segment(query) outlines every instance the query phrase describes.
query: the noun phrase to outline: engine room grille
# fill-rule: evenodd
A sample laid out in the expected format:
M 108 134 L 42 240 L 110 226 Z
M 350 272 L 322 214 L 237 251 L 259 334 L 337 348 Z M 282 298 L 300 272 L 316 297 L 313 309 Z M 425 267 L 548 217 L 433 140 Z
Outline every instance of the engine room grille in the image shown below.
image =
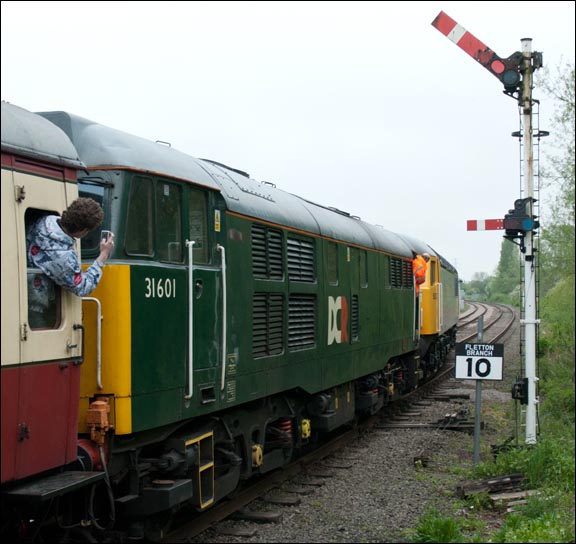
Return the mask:
M 254 224 L 251 229 L 252 249 L 252 261 L 253 273 L 255 277 L 264 279 L 283 280 L 283 241 L 281 232 L 261 225 Z
M 292 281 L 311 282 L 315 282 L 315 260 L 314 243 L 310 240 L 300 238 L 288 237 L 287 242 L 287 263 L 289 279 Z
M 411 288 L 413 285 L 413 275 L 412 264 L 410 261 L 406 261 L 396 258 L 390 258 L 389 276 L 390 286 L 398 288 Z
M 282 353 L 284 349 L 283 343 L 284 333 L 284 297 L 282 294 L 268 293 L 254 293 L 253 300 L 252 353 L 254 358 L 275 355 Z
M 351 302 L 350 314 L 351 332 L 351 341 L 356 343 L 359 339 L 359 299 L 358 295 L 352 295 Z
M 389 277 L 390 286 L 400 288 L 402 285 L 402 260 L 395 258 L 390 258 Z
M 295 350 L 310 348 L 315 346 L 316 324 L 316 296 L 305 294 L 292 294 L 289 298 L 288 340 L 288 345 L 290 349 Z
M 406 261 L 402 261 L 402 286 L 405 288 L 411 288 L 413 285 L 413 267 L 411 262 Z

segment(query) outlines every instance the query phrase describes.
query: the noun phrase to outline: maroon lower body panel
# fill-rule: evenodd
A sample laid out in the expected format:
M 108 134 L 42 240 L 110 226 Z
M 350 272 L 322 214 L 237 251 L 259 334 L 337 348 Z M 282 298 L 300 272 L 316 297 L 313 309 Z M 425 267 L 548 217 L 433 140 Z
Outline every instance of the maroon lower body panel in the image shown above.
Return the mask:
M 77 456 L 77 437 L 80 367 L 66 361 L 26 365 L 16 365 L 2 368 L 1 383 L 1 439 L 1 483 L 19 479 L 73 462 Z

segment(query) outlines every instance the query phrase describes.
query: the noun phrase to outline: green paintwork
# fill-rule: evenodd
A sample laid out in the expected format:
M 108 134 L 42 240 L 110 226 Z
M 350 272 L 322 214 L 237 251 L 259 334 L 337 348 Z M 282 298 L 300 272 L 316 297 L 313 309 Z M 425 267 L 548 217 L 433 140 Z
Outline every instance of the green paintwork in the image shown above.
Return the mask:
M 91 175 L 100 176 L 110 184 L 104 194 L 105 226 L 116 233 L 116 249 L 112 259 L 131 263 L 132 358 L 131 363 L 133 431 L 152 429 L 294 389 L 313 394 L 379 370 L 392 358 L 415 351 L 413 315 L 413 288 L 390 286 L 391 257 L 407 266 L 411 260 L 411 241 L 383 229 L 367 224 L 346 213 L 321 206 L 252 179 L 233 169 L 193 158 L 75 116 L 59 113 L 45 115 L 64 129 L 79 146 L 80 157 L 93 170 Z M 130 188 L 133 175 L 153 180 L 155 191 L 164 184 L 182 193 L 181 244 L 189 237 L 188 191 L 193 186 L 207 193 L 209 264 L 194 267 L 194 282 L 202 283 L 201 294 L 195 292 L 193 349 L 194 383 L 192 399 L 185 399 L 188 385 L 188 283 L 186 254 L 183 263 L 166 264 L 158 262 L 158 252 L 136 257 L 124 252 Z M 282 351 L 275 355 L 253 357 L 254 296 L 282 295 L 284 301 Z M 284 274 L 282 279 L 257 279 L 253 273 L 252 225 L 256 223 L 280 233 L 284 249 Z M 289 348 L 289 296 L 300 295 L 298 303 L 307 304 L 315 296 L 314 343 L 301 350 Z M 315 282 L 289 281 L 287 267 L 288 237 L 313 244 Z M 220 244 L 225 247 L 227 264 L 226 368 L 222 369 L 223 291 Z M 338 285 L 328 284 L 328 243 L 338 244 Z M 175 296 L 146 296 L 147 281 L 175 286 Z M 331 323 L 340 329 L 345 309 L 344 297 L 349 311 L 344 341 L 329 343 Z M 357 301 L 358 318 L 355 324 L 358 338 L 352 338 L 352 302 Z M 367 286 L 360 279 L 359 255 L 365 255 Z M 161 223 L 160 236 L 165 238 L 172 232 Z M 100 164 L 118 165 L 118 169 L 97 170 Z M 221 210 L 219 230 L 215 224 L 214 210 Z M 97 252 L 97 246 L 83 255 L 88 260 Z

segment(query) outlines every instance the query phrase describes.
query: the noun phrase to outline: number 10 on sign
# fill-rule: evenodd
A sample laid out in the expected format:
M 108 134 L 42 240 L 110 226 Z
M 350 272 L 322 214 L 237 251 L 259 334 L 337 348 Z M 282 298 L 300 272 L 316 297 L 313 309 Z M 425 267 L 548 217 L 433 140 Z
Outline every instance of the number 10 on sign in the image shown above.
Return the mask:
M 503 358 L 503 345 L 499 344 L 458 344 L 455 346 L 456 358 L 456 379 L 462 379 L 487 380 L 502 380 Z

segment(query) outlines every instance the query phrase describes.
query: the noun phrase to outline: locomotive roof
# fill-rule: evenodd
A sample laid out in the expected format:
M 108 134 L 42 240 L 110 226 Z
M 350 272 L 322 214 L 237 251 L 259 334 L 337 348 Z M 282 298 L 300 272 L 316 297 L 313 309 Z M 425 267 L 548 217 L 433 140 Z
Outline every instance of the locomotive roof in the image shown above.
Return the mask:
M 370 225 L 347 213 L 315 203 L 277 188 L 273 184 L 255 181 L 246 173 L 214 161 L 195 158 L 169 147 L 101 125 L 81 117 L 61 111 L 39 113 L 64 130 L 76 147 L 81 158 L 89 168 L 116 167 L 156 173 L 199 184 L 220 191 L 229 209 L 233 212 L 291 228 L 360 246 L 386 251 L 404 257 L 412 257 L 410 246 L 402 237 L 384 229 Z
M 397 234 L 364 222 L 349 213 L 315 203 L 293 194 L 286 192 L 267 182 L 259 182 L 236 170 L 212 161 L 202 161 L 208 163 L 206 167 L 221 186 L 222 193 L 230 210 L 235 212 L 325 237 L 343 241 L 356 245 L 387 251 L 402 256 L 411 257 L 411 252 L 405 241 Z
M 426 252 L 437 257 L 443 267 L 453 273 L 457 273 L 455 267 L 447 260 L 430 246 L 419 240 L 410 236 L 406 235 L 399 235 L 403 238 L 413 251 L 420 254 Z
M 79 169 L 85 169 L 85 165 L 79 160 L 77 151 L 70 140 L 62 130 L 42 117 L 27 110 L 4 101 L 1 102 L 1 146 L 2 150 L 35 159 Z
M 112 167 L 135 170 L 159 174 L 177 179 L 196 183 L 218 191 L 219 187 L 197 160 L 184 153 L 170 147 L 99 124 L 84 118 L 62 111 L 39 112 L 39 114 L 61 128 L 71 139 L 82 159 L 89 168 L 108 168 Z

